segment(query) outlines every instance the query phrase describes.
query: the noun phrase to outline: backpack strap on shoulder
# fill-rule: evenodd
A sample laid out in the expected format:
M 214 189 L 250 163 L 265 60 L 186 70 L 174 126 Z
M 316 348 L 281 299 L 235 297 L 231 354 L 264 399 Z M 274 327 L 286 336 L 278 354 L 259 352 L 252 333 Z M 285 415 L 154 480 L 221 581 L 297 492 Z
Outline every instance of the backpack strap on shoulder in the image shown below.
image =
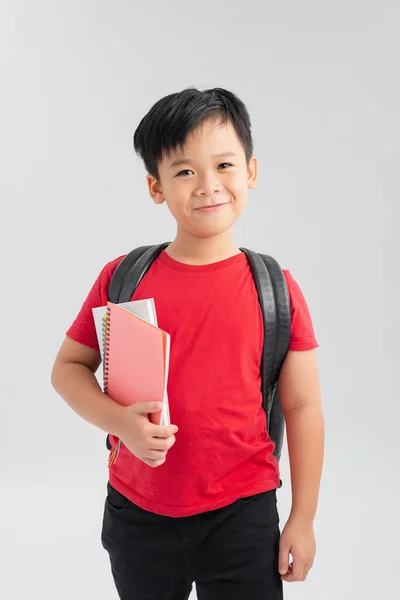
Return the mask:
M 108 300 L 116 304 L 130 301 L 134 292 L 142 278 L 151 265 L 154 260 L 163 249 L 168 246 L 170 241 L 159 245 L 143 246 L 136 248 L 128 253 L 119 264 L 112 276 L 108 289 Z M 109 433 L 106 438 L 106 447 L 110 452 L 112 448 Z
M 117 267 L 111 279 L 108 290 L 108 300 L 116 304 L 130 301 L 133 294 L 142 278 L 158 255 L 171 242 L 166 242 L 158 245 L 144 246 L 136 248 L 127 254 Z
M 272 373 L 272 385 L 276 384 L 278 380 L 280 371 L 288 351 L 290 340 L 291 317 L 290 312 L 290 302 L 288 290 L 285 277 L 279 264 L 273 257 L 263 254 L 259 254 L 266 265 L 270 278 L 275 300 L 276 322 L 276 335 L 275 358 L 274 367 Z
M 287 353 L 290 340 L 290 302 L 285 278 L 281 268 L 277 261 L 271 256 L 260 254 L 242 247 L 241 251 L 245 252 L 252 268 L 264 321 L 263 371 L 264 378 L 263 383 L 264 390 L 267 394 L 273 385 L 277 382 L 284 359 Z
M 245 252 L 251 266 L 263 317 L 264 333 L 264 341 L 261 365 L 263 401 L 267 419 L 267 427 L 270 437 L 275 443 L 274 454 L 279 460 L 283 442 L 283 433 L 285 424 L 283 410 L 277 392 L 277 384 L 281 368 L 289 348 L 290 338 L 290 302 L 285 278 L 279 263 L 271 256 L 260 254 L 245 248 L 240 249 Z
M 290 342 L 291 315 L 290 310 L 290 300 L 287 287 L 286 280 L 279 265 L 272 257 L 265 255 L 260 255 L 268 267 L 274 289 L 276 302 L 278 327 L 274 370 L 272 377 L 273 384 L 268 402 L 270 406 L 269 419 L 269 433 L 271 438 L 275 443 L 274 455 L 279 462 L 281 455 L 284 436 L 285 418 L 279 396 L 277 387 L 280 371 L 287 354 Z

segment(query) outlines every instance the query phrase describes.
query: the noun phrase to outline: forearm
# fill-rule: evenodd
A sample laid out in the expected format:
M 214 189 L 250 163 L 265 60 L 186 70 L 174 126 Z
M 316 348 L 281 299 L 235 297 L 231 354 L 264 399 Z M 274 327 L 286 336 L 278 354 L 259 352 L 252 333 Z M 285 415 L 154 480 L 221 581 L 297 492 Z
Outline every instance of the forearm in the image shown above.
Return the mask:
M 65 363 L 60 365 L 53 371 L 51 379 L 52 385 L 57 392 L 78 415 L 88 422 L 106 432 L 120 437 L 120 434 L 123 422 L 123 407 L 109 398 L 101 389 L 95 375 L 87 366 L 77 363 Z
M 313 521 L 317 508 L 324 453 L 324 421 L 321 406 L 316 405 L 296 407 L 285 415 L 291 477 L 292 497 L 292 504 L 291 515 L 301 516 L 308 520 Z

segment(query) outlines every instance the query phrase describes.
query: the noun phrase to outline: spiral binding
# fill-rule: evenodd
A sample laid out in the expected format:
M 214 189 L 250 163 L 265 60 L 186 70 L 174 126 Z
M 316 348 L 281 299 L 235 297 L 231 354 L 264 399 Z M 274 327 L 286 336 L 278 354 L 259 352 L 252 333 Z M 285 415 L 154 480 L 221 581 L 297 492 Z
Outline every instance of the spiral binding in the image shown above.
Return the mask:
M 109 359 L 108 355 L 109 349 L 110 320 L 110 307 L 108 307 L 104 316 L 103 315 L 102 330 L 103 356 L 104 356 L 103 365 L 103 390 L 105 394 L 108 394 L 108 381 Z M 119 453 L 121 444 L 121 440 L 119 438 L 117 445 L 110 453 L 108 464 L 108 468 L 109 467 L 116 463 Z
M 109 348 L 110 318 L 110 309 L 108 306 L 106 312 L 103 317 L 102 326 L 102 333 L 103 355 L 103 389 L 104 393 L 108 394 L 108 377 L 109 361 L 108 352 Z

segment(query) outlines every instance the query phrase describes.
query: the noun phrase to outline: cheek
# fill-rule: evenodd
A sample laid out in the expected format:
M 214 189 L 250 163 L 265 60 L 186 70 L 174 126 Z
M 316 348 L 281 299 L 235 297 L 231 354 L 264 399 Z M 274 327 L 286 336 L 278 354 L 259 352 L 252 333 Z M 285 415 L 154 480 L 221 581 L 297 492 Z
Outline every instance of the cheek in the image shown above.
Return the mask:
M 238 174 L 238 173 L 234 176 L 227 182 L 227 186 L 233 191 L 240 193 L 246 192 L 247 188 L 247 172 L 245 172 Z
M 168 187 L 166 191 L 168 195 L 168 197 L 178 202 L 188 198 L 192 191 L 192 188 L 187 181 L 179 180 L 179 179 L 172 182 Z
M 191 191 L 187 186 L 181 185 L 177 184 L 170 184 L 165 190 L 166 201 L 169 209 L 171 213 L 176 219 L 180 219 L 184 218 L 188 210 L 188 201 L 190 197 Z
M 246 201 L 248 191 L 247 184 L 247 180 L 245 181 L 237 182 L 229 188 L 229 190 L 232 195 L 235 199 L 236 203 L 240 203 L 241 204 Z

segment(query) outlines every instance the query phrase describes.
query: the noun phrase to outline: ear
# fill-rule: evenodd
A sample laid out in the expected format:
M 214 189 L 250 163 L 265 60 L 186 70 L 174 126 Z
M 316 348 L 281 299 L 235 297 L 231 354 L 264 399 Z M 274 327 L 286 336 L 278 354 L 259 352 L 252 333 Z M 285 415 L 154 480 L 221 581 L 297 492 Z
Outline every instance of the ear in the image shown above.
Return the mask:
M 258 174 L 258 163 L 257 158 L 253 155 L 250 159 L 248 169 L 248 189 L 252 189 L 256 187 L 257 178 Z
M 162 204 L 165 200 L 165 198 L 163 194 L 161 189 L 160 182 L 155 179 L 152 175 L 148 174 L 146 177 L 149 191 L 150 195 L 155 203 L 158 204 Z

